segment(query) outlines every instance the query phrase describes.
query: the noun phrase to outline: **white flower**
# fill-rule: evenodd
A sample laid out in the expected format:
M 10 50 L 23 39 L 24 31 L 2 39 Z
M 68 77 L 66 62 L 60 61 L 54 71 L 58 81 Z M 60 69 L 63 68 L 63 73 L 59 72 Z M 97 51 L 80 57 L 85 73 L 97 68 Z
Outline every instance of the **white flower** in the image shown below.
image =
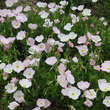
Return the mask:
M 87 55 L 88 51 L 88 47 L 85 45 L 79 45 L 81 46 L 76 46 L 76 47 L 78 50 L 81 56 L 83 56 Z
M 17 20 L 23 23 L 27 21 L 27 18 L 25 14 L 21 13 L 20 13 L 16 16 L 16 20 Z
M 86 81 L 81 81 L 77 83 L 78 88 L 79 88 L 84 91 L 88 89 L 90 85 L 90 83 Z
M 44 51 L 45 49 L 45 44 L 44 43 L 40 43 L 39 45 L 38 43 L 38 47 L 40 51 Z
M 12 23 L 13 28 L 18 29 L 21 25 L 22 24 L 18 21 L 17 20 L 13 20 Z
M 77 100 L 79 97 L 81 93 L 81 91 L 75 87 L 71 87 L 73 86 L 69 87 L 64 89 L 62 89 L 61 93 L 65 96 L 67 96 L 72 99 L 75 100 Z
M 28 28 L 29 28 L 33 30 L 36 30 L 38 26 L 36 25 L 38 24 L 34 24 L 30 23 L 28 24 Z
M 103 23 L 104 26 L 107 26 L 108 24 L 105 20 Z
M 97 0 L 92 0 L 92 2 L 97 2 Z
M 86 36 L 82 36 L 80 37 L 79 37 L 77 42 L 78 44 L 82 44 L 86 43 L 86 39 L 87 40 Z
M 69 60 L 62 58 L 60 60 L 63 64 L 71 62 Z
M 94 89 L 89 89 L 91 90 L 86 90 L 85 93 L 84 93 L 86 98 L 91 99 L 95 99 L 96 97 L 96 91 L 95 93 Z
M 1 70 L 7 65 L 5 63 L 1 63 L 0 66 L 0 70 Z
M 10 83 L 6 85 L 5 88 L 8 94 L 9 92 L 10 94 L 16 91 L 17 88 L 14 83 Z
M 49 15 L 50 14 L 44 11 L 41 11 L 39 14 L 42 19 L 46 19 Z
M 96 35 L 92 36 L 91 37 L 92 41 L 96 43 L 100 42 L 101 40 L 100 36 Z
M 7 7 L 11 7 L 15 4 L 11 1 L 13 0 L 6 0 L 5 4 L 6 4 Z
M 42 35 L 37 36 L 35 39 L 37 42 L 42 42 L 42 41 L 44 38 L 44 36 Z
M 17 61 L 13 63 L 12 66 L 13 70 L 18 73 L 19 73 L 23 70 L 24 70 L 25 67 L 24 66 L 22 62 L 21 61 Z
M 103 99 L 103 104 L 107 106 L 108 107 L 110 107 L 110 96 L 106 96 L 104 100 Z
M 24 93 L 20 90 L 19 90 L 15 92 L 13 96 L 16 101 L 20 103 L 24 102 Z
M 19 106 L 20 105 L 16 102 L 14 101 L 10 103 L 9 103 L 8 107 L 10 110 L 14 110 L 15 108 Z
M 104 61 L 104 63 L 102 63 L 101 68 L 102 71 L 105 71 L 109 73 L 110 71 L 110 61 Z
M 99 87 L 101 91 L 105 92 L 110 91 L 110 83 L 106 83 L 108 82 L 104 79 L 99 79 L 98 82 Z
M 55 40 L 53 38 L 49 38 L 47 41 L 48 44 L 52 46 L 55 45 Z
M 32 83 L 30 80 L 26 79 L 23 79 L 19 81 L 19 83 L 23 88 L 27 88 L 31 87 Z
M 91 10 L 89 9 L 84 9 L 82 13 L 84 17 L 85 16 L 91 16 Z
M 73 10 L 74 11 L 78 8 L 74 6 L 70 8 Z
M 64 26 L 64 30 L 69 31 L 71 31 L 71 28 L 74 26 L 70 23 L 68 23 Z
M 40 107 L 35 107 L 37 108 L 33 108 L 32 110 L 41 110 Z
M 34 54 L 39 53 L 40 54 L 41 53 L 40 48 L 36 45 L 34 45 L 29 48 L 29 52 L 30 54 Z
M 38 66 L 39 62 L 40 62 L 40 58 L 33 58 L 30 63 L 31 66 Z
M 53 56 L 54 57 L 48 57 L 45 61 L 45 63 L 52 66 L 53 65 L 56 63 L 57 63 L 57 58 Z
M 61 34 L 58 35 L 58 38 L 61 40 L 59 41 L 65 42 L 69 41 L 70 37 L 69 39 L 69 36 L 61 33 Z
M 102 17 L 98 19 L 101 21 L 105 21 L 103 20 L 106 18 Z
M 30 11 L 31 9 L 31 7 L 30 6 L 26 6 L 24 9 L 24 12 Z
M 76 63 L 78 63 L 78 58 L 77 57 L 73 57 L 72 60 Z
M 70 84 L 74 84 L 75 82 L 74 76 L 72 75 L 70 70 L 68 70 L 65 72 L 67 80 Z
M 84 5 L 79 5 L 78 8 L 79 11 L 82 11 L 84 7 Z
M 19 33 L 18 31 L 17 37 L 16 35 L 17 40 L 23 40 L 26 36 L 26 32 L 24 31 L 20 31 Z
M 65 88 L 61 90 L 61 92 L 64 96 L 68 96 L 68 94 L 69 88 Z
M 28 68 L 24 71 L 23 75 L 28 79 L 33 78 L 33 76 L 35 73 L 35 72 L 32 68 Z
M 23 10 L 23 6 L 19 6 L 15 8 L 17 9 L 15 10 L 17 13 L 21 13 Z
M 57 77 L 57 81 L 60 85 L 61 87 L 66 88 L 68 83 L 65 76 L 62 74 L 63 75 L 58 75 Z
M 70 32 L 68 36 L 70 37 L 68 38 L 72 40 L 75 39 L 77 36 L 77 34 L 73 32 Z
M 5 66 L 4 71 L 4 72 L 8 73 L 12 73 L 12 71 L 13 69 L 11 64 L 9 64 Z
M 54 23 L 49 20 L 51 19 L 45 19 L 45 23 L 42 25 L 45 27 L 52 27 L 53 24 Z
M 37 4 L 36 5 L 40 8 L 44 8 L 48 5 L 47 4 L 46 2 L 37 2 Z
M 74 100 L 77 100 L 79 97 L 81 93 L 81 91 L 75 87 L 70 87 L 68 91 L 68 97 Z
M 63 6 L 68 5 L 68 2 L 64 0 L 65 1 L 60 1 L 60 4 Z

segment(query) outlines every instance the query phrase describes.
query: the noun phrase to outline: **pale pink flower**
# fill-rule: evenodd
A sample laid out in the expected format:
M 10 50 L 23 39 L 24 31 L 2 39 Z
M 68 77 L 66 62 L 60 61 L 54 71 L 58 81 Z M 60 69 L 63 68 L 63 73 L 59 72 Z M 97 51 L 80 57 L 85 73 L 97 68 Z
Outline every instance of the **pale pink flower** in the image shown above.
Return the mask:
M 38 26 L 36 25 L 38 24 L 35 24 L 29 23 L 28 26 L 29 29 L 36 30 Z
M 91 66 L 95 65 L 95 60 L 94 59 L 90 59 L 90 65 L 93 65 Z
M 56 57 L 53 56 L 48 58 L 45 60 L 45 63 L 52 66 L 53 65 L 56 63 L 57 63 L 57 61 Z
M 14 42 L 15 38 L 16 37 L 12 37 L 6 38 L 4 36 L 0 35 L 0 43 L 4 45 L 4 46 L 9 45 L 9 44 Z
M 47 41 L 48 44 L 52 46 L 55 45 L 55 40 L 53 38 L 49 38 Z
M 45 51 L 45 44 L 44 43 L 40 43 L 39 45 L 38 43 L 38 47 L 41 52 L 44 51 Z
M 6 80 L 7 80 L 8 76 L 8 74 L 7 73 L 3 73 L 3 79 Z
M 16 3 L 20 0 L 10 0 L 14 3 Z
M 47 99 L 45 99 L 45 103 L 44 108 L 48 108 L 51 104 L 51 102 Z
M 87 38 L 85 37 L 87 36 L 81 36 L 80 39 L 79 37 L 77 42 L 78 44 L 82 44 L 86 43 Z
M 105 71 L 109 73 L 110 71 L 110 61 L 104 61 L 104 63 L 102 63 L 101 68 L 102 71 Z
M 43 99 L 39 98 L 37 101 L 37 103 L 36 103 L 38 107 L 42 107 L 47 108 L 51 105 L 51 102 L 47 99 Z
M 69 63 L 69 60 L 62 58 L 61 57 L 60 61 L 65 64 L 65 63 Z
M 45 45 L 45 52 L 47 53 L 51 51 L 52 49 L 51 45 L 47 43 Z
M 18 41 L 19 40 L 23 40 L 26 36 L 26 32 L 24 31 L 19 31 L 16 37 Z
M 62 74 L 60 75 L 58 75 L 57 78 L 57 82 L 59 83 L 61 87 L 66 88 L 68 83 L 66 79 L 66 76 Z
M 60 74 L 64 74 L 65 70 L 66 70 L 66 66 L 62 63 L 58 66 L 58 71 Z
M 21 13 L 23 9 L 23 6 L 18 6 L 16 9 L 17 14 L 18 13 Z
M 28 4 L 24 9 L 24 10 L 22 11 L 27 12 L 31 10 L 31 8 Z
M 11 7 L 15 4 L 11 1 L 13 0 L 6 0 L 5 3 L 7 7 Z
M 101 70 L 100 65 L 96 65 L 98 66 L 93 66 L 93 67 L 95 70 L 100 71 Z
M 27 21 L 27 19 L 26 15 L 22 14 L 24 13 L 20 13 L 16 16 L 16 20 L 17 20 L 23 23 Z
M 57 52 L 63 52 L 63 48 L 59 47 L 58 46 Z
M 53 30 L 53 32 L 56 34 L 60 34 L 60 30 L 56 27 L 54 25 Z
M 74 46 L 74 45 L 70 40 L 68 43 L 69 47 L 73 48 Z
M 81 56 L 83 56 L 87 55 L 88 51 L 88 47 L 86 45 L 82 45 L 80 46 L 76 46 L 76 47 L 78 50 Z
M 87 32 L 87 35 L 89 39 L 92 39 L 92 34 L 89 32 Z
M 99 42 L 94 45 L 98 47 L 101 46 L 101 42 Z
M 6 51 L 10 48 L 10 45 L 4 45 L 3 50 Z
M 32 46 L 35 44 L 35 40 L 34 39 L 29 37 L 27 40 L 27 45 Z
M 61 9 L 60 12 L 61 15 L 65 13 L 64 10 Z
M 74 76 L 72 75 L 70 70 L 67 70 L 65 73 L 67 81 L 71 84 L 74 84 L 75 82 Z
M 93 90 L 95 89 L 89 89 L 91 90 L 86 90 L 84 93 L 85 97 L 89 99 L 95 99 L 97 95 L 95 91 Z
M 68 96 L 69 88 L 65 88 L 61 90 L 61 92 L 64 96 Z
M 2 23 L 6 22 L 5 21 L 5 20 L 2 16 L 0 19 L 1 24 Z
M 55 19 L 54 21 L 56 24 L 60 23 L 60 20 L 59 19 Z
M 88 17 L 82 17 L 83 22 L 84 21 L 88 20 Z
M 10 82 L 13 83 L 15 83 L 19 80 L 15 78 L 17 77 L 13 77 Z
M 91 100 L 87 99 L 86 100 L 84 103 L 85 105 L 89 107 L 93 106 L 93 104 Z
M 76 63 L 78 63 L 78 58 L 77 57 L 73 57 L 72 60 Z
M 29 59 L 27 59 L 23 61 L 23 63 L 24 67 L 28 67 L 30 64 L 31 60 Z
M 22 24 L 18 21 L 17 20 L 13 20 L 12 23 L 13 28 L 18 29 L 21 25 Z
M 56 41 L 55 44 L 59 46 L 57 47 L 62 47 L 60 48 L 64 47 L 65 44 L 58 41 Z
M 100 31 L 97 31 L 96 33 L 97 35 L 100 34 Z
M 94 24 L 90 24 L 90 27 L 93 28 L 94 28 Z
M 85 81 L 81 81 L 77 83 L 78 88 L 82 89 L 80 90 L 85 90 L 89 88 L 90 84 L 89 82 Z
M 32 110 L 41 110 L 40 107 L 35 107 L 37 108 L 33 108 Z
M 56 3 L 52 2 L 48 4 L 48 8 L 54 8 L 56 5 Z

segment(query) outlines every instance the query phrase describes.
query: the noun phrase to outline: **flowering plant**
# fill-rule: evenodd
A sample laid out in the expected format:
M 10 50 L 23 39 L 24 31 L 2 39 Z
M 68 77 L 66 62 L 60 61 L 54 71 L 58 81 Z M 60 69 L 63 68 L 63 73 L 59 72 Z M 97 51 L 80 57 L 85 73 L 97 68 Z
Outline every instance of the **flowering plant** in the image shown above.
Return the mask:
M 38 1 L 35 6 L 27 5 L 19 5 L 20 0 L 6 0 L 5 2 L 6 8 L 0 10 L 0 55 L 0 94 L 0 109 L 11 110 L 51 110 L 89 110 L 87 109 L 96 110 L 100 109 L 103 110 L 108 110 L 108 107 L 110 107 L 110 80 L 109 76 L 110 70 L 110 60 L 106 55 L 105 51 L 106 47 L 106 42 L 109 42 L 110 30 L 108 23 L 104 17 L 99 18 L 93 15 L 93 10 L 85 6 L 87 5 L 80 5 L 76 6 L 72 4 L 70 5 L 68 1 L 61 1 L 57 4 L 54 2 L 49 2 L 49 3 Z M 99 1 L 97 0 L 93 0 L 90 2 L 94 5 Z

